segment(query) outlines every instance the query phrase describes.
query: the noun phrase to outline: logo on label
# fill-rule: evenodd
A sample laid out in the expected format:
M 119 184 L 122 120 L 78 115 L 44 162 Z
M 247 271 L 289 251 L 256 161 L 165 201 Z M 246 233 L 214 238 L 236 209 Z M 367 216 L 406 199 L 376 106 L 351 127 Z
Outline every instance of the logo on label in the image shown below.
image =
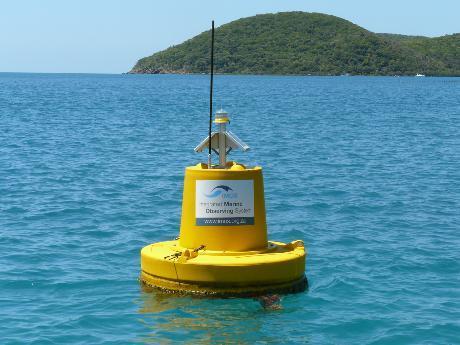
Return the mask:
M 224 191 L 227 192 L 232 191 L 234 190 L 230 187 L 225 185 L 218 185 L 212 189 L 210 194 L 208 194 L 204 193 L 205 196 L 209 198 L 215 198 L 221 195 Z

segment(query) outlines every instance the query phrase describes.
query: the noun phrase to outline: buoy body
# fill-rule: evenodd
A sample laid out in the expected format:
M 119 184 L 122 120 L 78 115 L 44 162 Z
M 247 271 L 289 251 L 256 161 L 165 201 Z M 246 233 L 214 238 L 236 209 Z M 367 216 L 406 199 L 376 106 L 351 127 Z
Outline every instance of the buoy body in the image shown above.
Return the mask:
M 225 169 L 207 169 L 206 165 L 198 164 L 197 166 L 187 167 L 185 173 L 179 245 L 186 248 L 196 248 L 204 244 L 207 250 L 222 251 L 243 251 L 262 250 L 267 248 L 267 232 L 262 171 L 259 166 L 248 170 L 242 165 L 229 162 Z
M 305 290 L 307 283 L 305 275 L 305 262 L 306 252 L 302 241 L 295 241 L 286 244 L 267 240 L 267 234 L 262 167 L 247 168 L 243 165 L 227 161 L 223 167 L 209 169 L 207 165 L 202 163 L 186 168 L 185 173 L 180 235 L 178 240 L 155 243 L 144 247 L 141 252 L 141 281 L 150 286 L 173 292 L 184 292 L 209 295 L 236 296 L 253 296 L 277 292 L 297 292 Z

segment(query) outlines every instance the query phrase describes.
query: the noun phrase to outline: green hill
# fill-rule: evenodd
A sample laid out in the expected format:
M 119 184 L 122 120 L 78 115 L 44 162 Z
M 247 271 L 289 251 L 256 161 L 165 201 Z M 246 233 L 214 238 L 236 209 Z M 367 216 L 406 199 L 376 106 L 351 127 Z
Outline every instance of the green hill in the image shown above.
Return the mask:
M 443 73 L 438 74 L 460 75 L 460 33 L 448 35 L 440 37 L 431 38 L 420 36 L 412 36 L 388 34 L 378 34 L 381 36 L 399 43 L 414 50 L 423 57 L 428 57 L 437 61 L 442 64 L 441 68 L 447 72 Z
M 274 14 L 266 14 L 240 19 L 218 27 L 215 34 L 215 73 L 261 74 L 326 75 L 338 75 L 346 73 L 357 75 L 413 75 L 417 73 L 429 75 L 460 75 L 460 33 L 436 38 L 373 33 L 346 20 L 334 16 L 317 13 L 293 12 L 285 12 Z M 182 43 L 139 60 L 129 73 L 209 73 L 210 42 L 210 31 L 206 31 Z

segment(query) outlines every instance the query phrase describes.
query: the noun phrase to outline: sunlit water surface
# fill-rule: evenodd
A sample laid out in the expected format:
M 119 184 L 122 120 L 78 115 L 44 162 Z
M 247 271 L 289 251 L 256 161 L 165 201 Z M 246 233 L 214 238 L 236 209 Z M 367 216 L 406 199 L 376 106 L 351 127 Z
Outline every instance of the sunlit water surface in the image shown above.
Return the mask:
M 0 344 L 69 344 L 168 344 L 184 341 L 191 344 L 239 343 L 244 344 L 310 343 L 317 344 L 460 344 L 460 78 L 429 78 L 216 76 L 216 107 L 222 106 L 230 113 L 232 130 L 253 148 L 248 154 L 234 153 L 233 160 L 264 167 L 269 238 L 284 241 L 303 239 L 308 247 L 307 274 L 311 285 L 307 293 L 282 297 L 283 311 L 264 311 L 256 301 L 240 299 L 214 300 L 167 296 L 143 291 L 138 282 L 140 248 L 154 241 L 169 240 L 178 235 L 184 167 L 206 159 L 192 150 L 207 133 L 208 83 L 207 76 L 179 76 L 0 74 Z

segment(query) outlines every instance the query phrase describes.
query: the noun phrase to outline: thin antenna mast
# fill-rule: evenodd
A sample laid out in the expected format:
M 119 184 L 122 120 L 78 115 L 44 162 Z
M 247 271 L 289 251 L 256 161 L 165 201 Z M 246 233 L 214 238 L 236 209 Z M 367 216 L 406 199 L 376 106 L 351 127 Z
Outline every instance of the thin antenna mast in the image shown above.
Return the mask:
M 213 87 L 214 55 L 214 20 L 212 20 L 212 27 L 211 34 L 212 32 L 211 43 L 211 68 L 210 89 L 210 99 L 209 120 L 209 131 L 208 152 L 208 169 L 211 169 L 211 145 L 212 123 L 213 101 Z

